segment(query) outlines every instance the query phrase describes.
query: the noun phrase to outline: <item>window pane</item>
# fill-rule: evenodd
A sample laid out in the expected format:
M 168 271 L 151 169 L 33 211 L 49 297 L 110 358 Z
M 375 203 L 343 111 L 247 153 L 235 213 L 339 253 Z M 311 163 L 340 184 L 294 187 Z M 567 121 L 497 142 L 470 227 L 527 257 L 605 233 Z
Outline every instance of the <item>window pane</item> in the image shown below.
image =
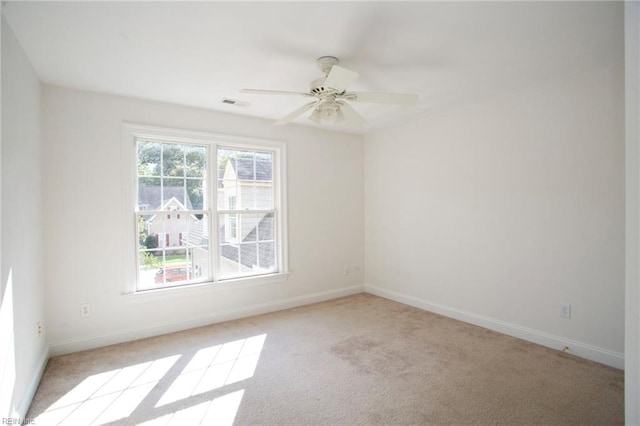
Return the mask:
M 204 184 L 203 180 L 199 179 L 186 179 L 187 203 L 187 209 L 194 210 L 202 210 L 206 207 L 205 199 Z
M 164 210 L 168 210 L 177 209 L 184 210 L 188 208 L 185 202 L 185 179 L 179 178 L 163 178 L 163 201 L 161 209 Z
M 237 208 L 237 197 L 234 195 L 232 196 L 227 197 L 227 209 L 232 210 L 238 209 Z
M 222 210 L 233 209 L 237 208 L 237 180 L 218 180 L 218 209 Z
M 240 275 L 239 252 L 239 247 L 229 244 L 221 244 L 220 249 L 220 278 L 224 279 L 236 277 Z
M 155 285 L 154 282 L 155 273 L 163 266 L 163 250 L 158 248 L 159 246 L 158 237 L 164 235 L 164 223 L 160 220 L 156 220 L 158 216 L 142 215 L 138 215 L 137 220 L 138 248 L 139 246 L 138 259 L 139 270 L 138 273 L 138 288 L 151 288 Z M 151 230 L 155 223 L 155 227 L 153 231 Z
M 238 184 L 238 196 L 240 203 L 240 210 L 251 210 L 255 209 L 256 203 L 256 190 L 255 186 L 253 182 L 239 181 Z
M 237 243 L 238 234 L 237 229 L 237 214 L 219 214 L 219 239 L 221 244 L 232 243 Z
M 185 244 L 188 246 L 202 246 L 207 247 L 209 242 L 209 229 L 208 231 L 209 215 L 204 214 L 202 215 L 196 215 L 188 214 L 186 218 L 186 233 L 184 236 Z
M 227 178 L 236 179 L 235 174 L 235 165 L 236 151 L 222 148 L 217 150 L 218 168 L 218 174 L 217 178 L 222 179 Z M 233 173 L 233 176 L 229 175 Z
M 170 144 L 166 143 L 162 145 L 163 175 L 164 176 L 177 176 L 181 177 L 184 176 L 185 163 L 184 152 L 184 145 Z
M 161 206 L 162 202 L 161 193 L 161 178 L 138 177 L 138 210 L 158 210 Z
M 187 146 L 185 150 L 186 170 L 186 177 L 205 177 L 207 160 L 206 148 L 199 146 Z
M 256 214 L 239 214 L 240 224 L 240 237 L 242 242 L 249 242 L 256 241 L 257 231 L 257 225 L 258 223 Z
M 139 250 L 138 289 L 144 289 L 153 288 L 155 285 L 155 274 L 161 269 L 163 264 L 162 259 L 162 250 L 157 250 L 153 251 Z
M 257 266 L 257 247 L 256 243 L 242 243 L 240 246 L 240 262 L 242 269 L 246 269 L 247 273 L 251 271 Z
M 227 200 L 232 197 L 236 196 L 237 177 L 236 170 L 236 151 L 227 149 L 218 149 L 218 171 L 217 175 L 218 179 L 217 185 L 218 197 L 218 209 L 228 209 Z
M 138 176 L 159 176 L 161 171 L 160 167 L 161 161 L 161 145 L 155 142 L 139 141 L 138 144 Z
M 256 204 L 255 208 L 259 210 L 269 210 L 273 209 L 273 188 L 271 182 L 263 183 L 258 181 L 255 191 Z
M 188 249 L 188 253 L 190 257 L 191 261 L 191 265 L 193 269 L 193 279 L 197 281 L 203 281 L 211 279 L 211 272 L 209 251 L 207 246 L 203 246 L 201 247 L 192 247 Z
M 275 232 L 275 222 L 273 213 L 269 213 L 262 216 L 258 222 L 258 237 L 259 241 L 269 241 L 274 240 Z
M 161 217 L 157 215 L 139 215 L 137 224 L 138 226 L 139 248 L 142 249 L 155 249 L 164 247 L 165 240 L 164 235 L 166 234 L 165 227 L 165 220 Z
M 174 234 L 171 242 L 174 247 L 178 246 L 183 247 L 187 246 L 188 234 L 188 224 L 187 226 L 188 214 L 182 210 L 177 210 L 168 213 L 169 221 L 168 219 L 165 225 L 167 232 Z
M 267 153 L 256 152 L 255 156 L 256 166 L 256 180 L 262 182 L 272 181 L 273 159 L 273 154 Z
M 275 252 L 275 243 L 273 242 L 258 243 L 259 255 L 259 268 L 263 273 L 272 272 L 276 271 L 275 267 L 276 263 Z
M 274 235 L 274 219 L 273 214 L 239 213 L 237 214 L 219 214 L 219 224 L 221 279 L 226 279 L 274 272 L 276 267 L 275 256 L 275 242 L 271 240 Z M 267 239 L 266 243 L 259 242 Z
M 255 181 L 255 160 L 253 152 L 243 151 L 238 151 L 236 163 L 237 167 L 237 179 L 241 181 Z

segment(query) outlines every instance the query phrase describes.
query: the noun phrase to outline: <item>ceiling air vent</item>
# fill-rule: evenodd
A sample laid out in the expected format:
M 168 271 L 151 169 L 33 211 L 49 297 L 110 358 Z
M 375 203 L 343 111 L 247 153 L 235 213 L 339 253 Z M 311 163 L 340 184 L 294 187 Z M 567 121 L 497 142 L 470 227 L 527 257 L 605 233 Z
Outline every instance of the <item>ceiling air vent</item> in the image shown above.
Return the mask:
M 222 103 L 224 104 L 233 105 L 241 107 L 245 107 L 245 108 L 249 106 L 249 102 L 236 100 L 227 98 L 223 98 Z

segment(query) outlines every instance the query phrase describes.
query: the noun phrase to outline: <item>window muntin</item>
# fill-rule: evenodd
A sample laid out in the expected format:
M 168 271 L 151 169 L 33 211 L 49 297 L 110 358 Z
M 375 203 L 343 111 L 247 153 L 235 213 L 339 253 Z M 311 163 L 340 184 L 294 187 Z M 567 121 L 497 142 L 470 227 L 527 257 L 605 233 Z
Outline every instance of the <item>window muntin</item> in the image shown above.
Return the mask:
M 135 195 L 130 199 L 134 200 L 136 222 L 136 249 L 137 279 L 129 288 L 134 291 L 180 286 L 196 283 L 214 282 L 266 275 L 276 276 L 286 272 L 286 230 L 282 225 L 286 220 L 286 200 L 284 189 L 286 149 L 284 143 L 236 137 L 125 124 L 127 146 L 136 148 Z M 236 176 L 225 175 L 226 163 L 231 163 Z M 221 196 L 221 184 L 226 184 L 227 198 Z M 157 211 L 155 204 L 162 204 L 163 210 Z

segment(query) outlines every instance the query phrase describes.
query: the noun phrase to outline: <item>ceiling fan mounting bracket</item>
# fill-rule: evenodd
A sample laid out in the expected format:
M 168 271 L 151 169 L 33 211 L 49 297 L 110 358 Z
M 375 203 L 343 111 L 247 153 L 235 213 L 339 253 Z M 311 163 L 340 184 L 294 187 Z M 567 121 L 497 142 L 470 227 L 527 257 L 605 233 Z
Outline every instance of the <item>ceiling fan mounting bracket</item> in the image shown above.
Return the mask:
M 317 63 L 319 67 L 325 75 L 328 75 L 334 65 L 337 65 L 339 62 L 338 58 L 331 56 L 323 56 L 317 59 Z

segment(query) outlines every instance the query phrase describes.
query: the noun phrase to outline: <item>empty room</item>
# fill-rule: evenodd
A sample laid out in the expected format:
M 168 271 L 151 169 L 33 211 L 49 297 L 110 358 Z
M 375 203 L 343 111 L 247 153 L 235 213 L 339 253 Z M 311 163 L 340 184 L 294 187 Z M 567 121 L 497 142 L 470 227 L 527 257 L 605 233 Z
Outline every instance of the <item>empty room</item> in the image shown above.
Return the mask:
M 637 1 L 505 2 L 356 2 L 16 1 L 1 2 L 1 163 L 0 414 L 2 424 L 67 425 L 394 425 L 423 424 L 482 425 L 640 424 L 640 67 L 640 6 Z

